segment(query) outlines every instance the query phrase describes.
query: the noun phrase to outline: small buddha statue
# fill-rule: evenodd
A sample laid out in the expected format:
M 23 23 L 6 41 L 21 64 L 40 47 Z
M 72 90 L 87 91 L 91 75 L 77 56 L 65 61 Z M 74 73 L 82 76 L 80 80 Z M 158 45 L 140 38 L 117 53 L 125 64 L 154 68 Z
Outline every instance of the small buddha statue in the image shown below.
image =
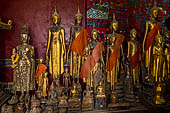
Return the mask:
M 93 110 L 94 106 L 93 94 L 93 90 L 87 85 L 86 86 L 86 90 L 84 90 L 83 95 L 82 108 L 83 111 L 86 111 Z
M 39 60 L 39 65 L 37 67 L 36 78 L 36 82 L 38 85 L 38 90 L 42 90 L 43 78 L 45 73 L 44 72 L 47 68 L 48 67 L 43 64 L 44 59 L 41 57 Z
M 162 44 L 163 37 L 160 34 L 158 30 L 158 33 L 155 38 L 156 42 L 154 46 L 153 47 L 153 65 L 152 63 L 153 67 L 152 76 L 154 77 L 155 85 L 155 90 L 153 99 L 153 103 L 158 104 L 165 104 L 166 102 L 166 101 L 164 97 L 165 89 L 165 85 L 164 80 L 166 73 L 165 67 L 166 65 L 166 61 L 164 56 L 164 52 Z
M 99 86 L 97 88 L 97 93 L 96 97 L 106 97 L 105 93 L 102 83 L 103 82 L 99 82 Z
M 63 91 L 61 97 L 59 97 L 59 103 L 58 107 L 68 107 L 68 103 L 67 101 L 68 97 L 67 96 Z
M 74 83 L 73 88 L 70 92 L 71 97 L 73 98 L 78 97 L 78 92 L 76 84 L 75 85 Z
M 130 35 L 131 39 L 128 43 L 128 52 L 127 57 L 129 62 L 132 66 L 131 70 L 130 70 L 132 73 L 133 79 L 133 83 L 135 87 L 135 88 L 139 88 L 140 87 L 139 78 L 140 70 L 139 66 L 140 56 L 139 45 L 136 39 L 137 31 L 134 29 L 133 28 L 130 32 Z
M 68 88 L 70 84 L 70 75 L 68 71 L 68 68 L 66 66 L 65 70 L 65 74 L 63 76 L 63 83 L 66 89 L 68 89 Z
M 44 76 L 42 83 L 42 97 L 45 97 L 43 98 L 47 97 L 47 93 L 48 87 L 49 86 L 48 83 L 48 76 L 47 78 L 48 73 L 46 72 L 45 71 Z

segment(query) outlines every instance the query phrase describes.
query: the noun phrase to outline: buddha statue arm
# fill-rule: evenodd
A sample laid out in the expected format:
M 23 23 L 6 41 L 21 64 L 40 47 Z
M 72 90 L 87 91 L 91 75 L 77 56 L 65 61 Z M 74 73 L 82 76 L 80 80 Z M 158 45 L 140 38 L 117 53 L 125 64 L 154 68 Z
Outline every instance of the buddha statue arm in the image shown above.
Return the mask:
M 46 61 L 47 65 L 48 63 L 49 58 L 48 60 L 48 54 L 50 45 L 51 41 L 50 43 L 51 39 L 51 32 L 49 28 L 49 34 L 47 46 L 46 55 Z
M 130 40 L 128 43 L 128 50 L 127 57 L 129 61 L 130 53 Z
M 62 53 L 64 53 L 64 61 L 66 61 L 66 53 L 65 40 L 65 30 L 63 29 L 61 29 L 62 42 L 63 48 Z
M 149 23 L 150 22 L 146 21 L 146 25 L 144 38 L 143 43 L 143 47 L 142 50 L 143 48 L 143 53 L 145 53 L 145 42 L 148 32 Z
M 67 54 L 67 60 L 68 62 L 68 58 L 71 50 L 70 51 L 73 39 L 73 31 L 72 30 L 73 28 L 71 26 L 70 35 L 70 39 L 69 46 Z

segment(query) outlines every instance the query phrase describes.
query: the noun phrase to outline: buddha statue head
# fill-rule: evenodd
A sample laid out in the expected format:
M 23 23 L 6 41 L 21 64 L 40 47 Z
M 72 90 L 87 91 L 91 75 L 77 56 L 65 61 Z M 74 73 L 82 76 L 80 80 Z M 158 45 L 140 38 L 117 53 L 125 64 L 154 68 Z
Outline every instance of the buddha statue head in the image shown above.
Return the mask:
M 154 4 L 150 12 L 150 18 L 152 18 L 157 19 L 159 10 L 161 10 L 163 13 L 163 9 L 159 7 L 157 7 L 157 3 L 156 0 L 154 2 Z
M 130 32 L 130 36 L 132 40 L 136 38 L 137 32 L 135 29 L 132 29 Z
M 65 68 L 65 73 L 67 74 L 69 70 L 68 71 L 68 67 Z
M 113 14 L 113 19 L 111 23 L 110 28 L 112 32 L 115 31 L 119 30 L 118 29 L 118 22 L 115 17 L 115 14 Z
M 98 36 L 98 31 L 96 29 L 95 23 L 93 21 L 93 30 L 91 32 L 91 36 L 92 40 L 97 40 Z
M 158 29 L 158 33 L 155 38 L 156 40 L 157 45 L 158 44 L 162 44 L 163 40 L 163 38 Z
M 58 13 L 57 14 L 56 6 L 55 6 L 53 15 L 52 16 L 52 21 L 54 25 L 59 25 L 60 23 L 60 17 Z
M 41 56 L 39 60 L 40 64 L 42 64 L 44 60 L 43 57 L 42 58 Z
M 26 25 L 24 25 L 23 28 L 22 32 L 20 33 L 21 35 L 21 39 L 22 43 L 29 43 L 30 37 L 29 32 L 27 30 Z
M 75 24 L 77 25 L 81 25 L 82 23 L 82 13 L 81 15 L 79 7 L 78 5 L 78 10 L 76 15 L 75 16 Z

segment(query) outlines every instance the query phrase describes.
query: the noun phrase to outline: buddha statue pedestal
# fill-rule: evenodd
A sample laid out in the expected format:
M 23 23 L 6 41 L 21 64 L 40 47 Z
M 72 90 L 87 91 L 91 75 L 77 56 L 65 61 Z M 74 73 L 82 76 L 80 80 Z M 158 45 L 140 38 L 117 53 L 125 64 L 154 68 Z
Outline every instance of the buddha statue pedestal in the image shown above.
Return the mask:
M 35 98 L 36 99 L 32 99 L 31 104 L 31 108 L 30 113 L 41 113 L 42 111 L 40 107 L 40 101 L 39 100 Z
M 69 99 L 68 102 L 68 106 L 69 104 L 68 108 L 68 112 L 71 113 L 80 113 L 81 111 L 81 100 L 77 97 L 73 97 Z
M 160 105 L 165 104 L 166 104 L 166 101 L 163 94 L 165 93 L 165 84 L 163 83 L 157 83 L 155 86 L 155 91 L 154 92 L 155 94 L 152 100 L 154 104 Z
M 83 92 L 83 96 L 82 107 L 82 111 L 92 111 L 94 108 L 94 101 L 92 93 L 93 91 L 87 86 L 85 91 Z
M 97 93 L 95 97 L 95 109 L 98 110 L 105 110 L 106 108 L 106 103 L 107 105 L 106 99 L 107 101 L 105 93 L 102 83 L 103 82 L 99 82 L 99 84 L 97 88 Z
M 129 103 L 125 102 L 124 101 L 124 85 L 122 81 L 121 82 L 117 82 L 115 85 L 115 89 L 111 92 L 110 99 L 110 103 L 108 105 L 108 109 L 111 111 L 116 110 L 125 109 L 129 108 Z
M 19 103 L 16 105 L 15 112 L 16 113 L 25 113 L 26 109 L 25 105 L 23 104 L 25 103 Z
M 59 112 L 60 113 L 67 113 L 68 105 L 68 100 L 67 102 L 68 97 L 65 95 L 60 96 L 62 97 L 58 97 L 59 101 L 59 106 L 58 104 Z

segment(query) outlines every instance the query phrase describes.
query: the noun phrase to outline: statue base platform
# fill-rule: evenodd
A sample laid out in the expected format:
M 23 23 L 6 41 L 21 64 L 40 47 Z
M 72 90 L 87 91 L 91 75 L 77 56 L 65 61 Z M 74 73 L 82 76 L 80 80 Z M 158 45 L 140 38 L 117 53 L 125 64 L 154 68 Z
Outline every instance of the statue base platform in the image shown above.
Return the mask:
M 96 97 L 95 100 L 95 109 L 98 110 L 105 110 L 106 108 L 106 103 L 107 105 L 106 100 L 106 98 L 102 97 Z
M 79 98 L 72 98 L 68 100 L 69 104 L 68 102 L 68 112 L 71 113 L 81 113 L 81 102 Z
M 108 104 L 108 107 L 109 111 L 116 110 L 124 109 L 128 109 L 130 105 L 128 104 L 130 103 L 112 103 Z

